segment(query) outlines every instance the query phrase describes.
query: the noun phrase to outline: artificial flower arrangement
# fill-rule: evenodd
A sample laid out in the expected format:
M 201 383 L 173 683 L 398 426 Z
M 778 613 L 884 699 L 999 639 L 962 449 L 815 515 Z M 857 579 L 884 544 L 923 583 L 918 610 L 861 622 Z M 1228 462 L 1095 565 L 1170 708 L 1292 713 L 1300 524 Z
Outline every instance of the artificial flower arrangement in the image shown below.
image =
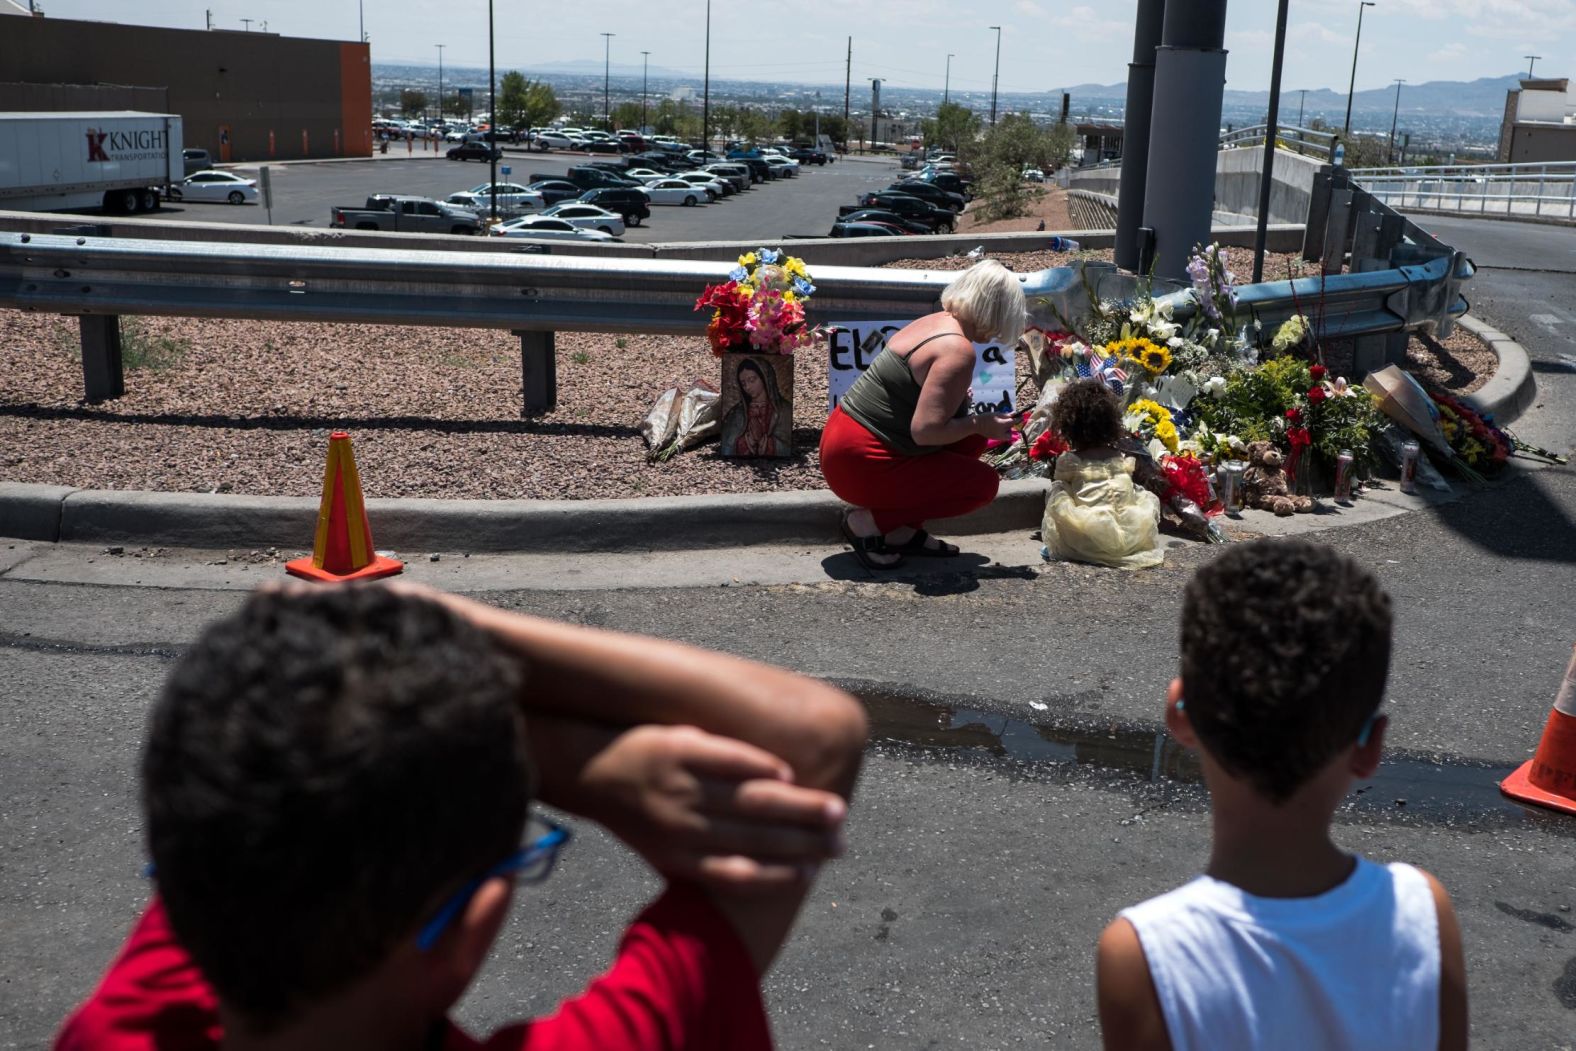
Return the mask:
M 816 289 L 802 260 L 773 249 L 763 248 L 741 256 L 725 283 L 708 286 L 696 301 L 695 310 L 710 308 L 714 311 L 707 328 L 707 339 L 713 353 L 719 357 L 728 352 L 786 354 L 818 344 L 823 332 L 807 323 L 806 308 Z
M 1491 417 L 1480 414 L 1457 398 L 1429 389 L 1429 394 L 1436 404 L 1440 413 L 1439 425 L 1456 456 L 1472 469 L 1484 473 L 1492 473 L 1503 467 L 1515 449 L 1515 440 L 1495 425 Z

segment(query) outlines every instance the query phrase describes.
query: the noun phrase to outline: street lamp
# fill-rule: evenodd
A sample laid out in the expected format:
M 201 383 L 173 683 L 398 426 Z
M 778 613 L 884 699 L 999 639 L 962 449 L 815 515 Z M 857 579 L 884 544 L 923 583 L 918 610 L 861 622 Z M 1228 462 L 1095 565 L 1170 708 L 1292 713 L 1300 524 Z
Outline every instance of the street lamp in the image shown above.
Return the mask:
M 1298 128 L 1304 127 L 1304 118 L 1307 89 L 1299 89 L 1301 96 L 1299 109 Z
M 605 45 L 604 94 L 604 122 L 606 131 L 611 132 L 612 128 L 610 117 L 609 92 L 610 64 L 610 42 L 615 33 L 604 32 L 600 34 L 604 37 Z
M 443 65 L 443 51 L 446 45 L 442 44 L 435 44 L 438 51 L 439 64 L 438 85 L 438 99 L 439 117 L 440 123 L 444 121 Z
M 490 184 L 490 215 L 492 223 L 498 220 L 497 196 L 498 158 L 500 150 L 497 144 L 495 47 L 494 18 L 494 9 L 493 0 L 488 0 L 489 70 L 489 129 L 492 134 L 489 137 Z
M 950 74 L 950 61 L 952 57 L 956 57 L 954 53 L 948 53 L 946 57 L 946 72 L 944 84 L 944 94 L 943 105 L 947 104 L 949 100 Z
M 643 61 L 642 100 L 641 107 L 642 111 L 640 132 L 643 136 L 646 132 L 647 120 L 647 77 L 650 51 L 642 51 Z
M 1359 17 L 1351 74 L 1348 97 L 1348 103 L 1342 138 L 1343 142 L 1350 138 L 1352 109 L 1355 87 L 1355 79 L 1361 36 L 1364 8 L 1376 6 L 1372 0 L 1360 0 Z
M 1001 35 L 1001 26 L 991 26 L 987 28 L 994 30 L 997 34 L 995 68 L 993 75 L 993 82 L 990 121 L 992 127 L 996 125 L 999 70 Z
M 701 148 L 703 153 L 703 160 L 709 144 L 709 58 L 711 1 L 707 0 L 705 20 L 705 50 L 703 84 L 703 131 Z
M 1389 141 L 1386 157 L 1387 163 L 1394 163 L 1394 147 L 1398 118 L 1399 102 L 1401 87 L 1406 81 L 1400 78 L 1394 80 L 1395 88 L 1395 104 Z
M 366 43 L 367 39 L 364 22 L 364 0 L 358 0 L 358 12 L 360 35 L 360 42 Z

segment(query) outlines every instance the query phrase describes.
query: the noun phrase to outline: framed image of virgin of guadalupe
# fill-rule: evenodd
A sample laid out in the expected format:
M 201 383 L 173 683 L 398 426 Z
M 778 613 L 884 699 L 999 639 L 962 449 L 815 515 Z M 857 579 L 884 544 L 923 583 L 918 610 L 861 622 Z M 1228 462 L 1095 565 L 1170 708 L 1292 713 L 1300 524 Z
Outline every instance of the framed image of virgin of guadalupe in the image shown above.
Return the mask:
M 728 353 L 723 355 L 720 399 L 721 423 L 721 456 L 733 458 L 781 458 L 793 455 L 793 355 L 780 354 Z

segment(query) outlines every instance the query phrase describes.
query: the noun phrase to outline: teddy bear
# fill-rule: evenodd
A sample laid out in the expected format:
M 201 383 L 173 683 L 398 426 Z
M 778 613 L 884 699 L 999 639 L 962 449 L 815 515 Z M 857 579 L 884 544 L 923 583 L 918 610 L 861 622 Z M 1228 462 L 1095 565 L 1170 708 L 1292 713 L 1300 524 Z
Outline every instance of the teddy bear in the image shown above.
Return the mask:
M 1290 483 L 1284 468 L 1283 454 L 1268 441 L 1252 442 L 1248 447 L 1249 466 L 1244 475 L 1245 496 L 1248 506 L 1272 512 L 1278 516 L 1289 516 L 1295 513 L 1311 513 L 1314 509 L 1314 501 L 1308 496 L 1294 496 L 1290 491 Z

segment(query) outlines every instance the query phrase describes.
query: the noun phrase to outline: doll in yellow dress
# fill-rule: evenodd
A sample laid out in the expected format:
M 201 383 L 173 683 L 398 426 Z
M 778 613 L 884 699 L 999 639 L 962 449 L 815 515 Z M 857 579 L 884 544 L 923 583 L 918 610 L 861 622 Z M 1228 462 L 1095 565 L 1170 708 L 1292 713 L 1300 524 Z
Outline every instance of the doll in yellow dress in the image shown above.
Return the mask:
M 1163 561 L 1158 529 L 1160 506 L 1156 495 L 1133 484 L 1134 460 L 1114 447 L 1123 435 L 1123 415 L 1117 395 L 1098 378 L 1075 381 L 1064 390 L 1052 409 L 1051 424 L 1071 447 L 1057 458 L 1053 484 L 1048 493 L 1042 528 L 1043 540 L 1050 558 L 1091 563 L 1129 570 L 1159 566 Z

